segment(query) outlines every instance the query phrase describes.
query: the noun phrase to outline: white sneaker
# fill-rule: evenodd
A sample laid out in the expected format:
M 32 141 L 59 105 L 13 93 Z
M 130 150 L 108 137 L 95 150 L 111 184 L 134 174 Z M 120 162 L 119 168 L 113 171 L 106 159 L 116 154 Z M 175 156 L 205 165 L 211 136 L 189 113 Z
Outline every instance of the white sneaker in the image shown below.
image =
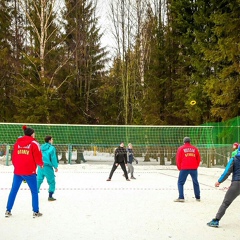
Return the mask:
M 10 211 L 6 211 L 5 213 L 5 217 L 11 217 L 12 215 Z
M 42 213 L 38 212 L 33 212 L 33 218 L 40 217 L 43 215 Z

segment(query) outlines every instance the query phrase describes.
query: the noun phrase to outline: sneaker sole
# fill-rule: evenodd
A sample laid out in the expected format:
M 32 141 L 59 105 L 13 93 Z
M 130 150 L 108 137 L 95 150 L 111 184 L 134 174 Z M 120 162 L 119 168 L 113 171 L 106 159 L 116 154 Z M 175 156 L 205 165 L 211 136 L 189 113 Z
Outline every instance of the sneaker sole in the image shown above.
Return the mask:
M 217 228 L 220 226 L 215 226 L 207 224 L 207 226 Z
M 42 213 L 41 215 L 33 215 L 33 218 L 37 218 L 42 217 Z
M 40 216 L 33 216 L 33 218 L 37 218 L 42 217 L 42 215 Z
M 8 218 L 12 216 L 12 214 L 5 214 L 5 217 Z

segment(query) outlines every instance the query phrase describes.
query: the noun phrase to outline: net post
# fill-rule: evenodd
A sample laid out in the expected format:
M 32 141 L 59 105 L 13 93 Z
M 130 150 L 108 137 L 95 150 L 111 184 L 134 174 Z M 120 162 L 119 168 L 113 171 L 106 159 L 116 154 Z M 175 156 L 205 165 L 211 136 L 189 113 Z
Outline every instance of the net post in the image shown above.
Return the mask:
M 9 166 L 9 158 L 11 155 L 10 145 L 8 144 L 7 143 L 6 150 L 6 166 Z
M 70 143 L 68 146 L 68 164 L 71 164 L 72 156 L 72 146 Z

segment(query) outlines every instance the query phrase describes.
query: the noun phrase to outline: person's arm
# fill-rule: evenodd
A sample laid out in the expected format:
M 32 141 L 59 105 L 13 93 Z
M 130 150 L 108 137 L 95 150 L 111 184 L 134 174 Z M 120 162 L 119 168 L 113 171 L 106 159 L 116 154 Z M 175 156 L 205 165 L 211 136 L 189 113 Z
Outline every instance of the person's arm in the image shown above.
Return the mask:
M 32 141 L 32 151 L 34 160 L 36 164 L 42 168 L 43 168 L 44 162 L 43 164 L 43 159 L 42 154 L 39 143 L 35 141 Z
M 126 165 L 128 162 L 127 154 L 127 150 L 125 148 L 124 153 L 123 157 L 124 155 L 124 161 Z
M 51 154 L 50 158 L 51 156 L 51 161 L 53 166 L 55 170 L 58 169 L 58 162 L 56 149 L 53 145 L 52 148 Z
M 117 163 L 118 153 L 117 149 L 115 149 L 114 156 L 114 163 Z
M 233 170 L 233 162 L 234 158 L 231 158 L 228 163 L 225 169 L 225 170 L 221 176 L 218 180 L 219 181 L 215 183 L 215 185 L 217 188 L 220 184 L 221 183 L 225 181 L 232 172 Z
M 176 163 L 178 170 L 181 170 L 181 148 L 178 148 L 176 156 Z

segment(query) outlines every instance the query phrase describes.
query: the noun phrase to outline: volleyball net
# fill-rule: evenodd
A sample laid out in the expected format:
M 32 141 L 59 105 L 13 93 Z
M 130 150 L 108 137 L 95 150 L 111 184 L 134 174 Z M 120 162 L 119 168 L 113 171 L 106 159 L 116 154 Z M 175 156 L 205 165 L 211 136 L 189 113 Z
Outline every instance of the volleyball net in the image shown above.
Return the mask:
M 211 123 L 200 126 L 120 126 L 98 125 L 79 125 L 57 124 L 25 124 L 29 127 L 33 128 L 36 133 L 36 138 L 40 144 L 44 143 L 44 139 L 46 135 L 51 135 L 54 139 L 54 145 L 56 146 L 59 156 L 59 160 L 65 163 L 71 163 L 75 162 L 80 163 L 84 160 L 84 156 L 87 158 L 97 159 L 101 158 L 112 159 L 114 150 L 122 140 L 127 148 L 127 143 L 132 143 L 134 149 L 135 157 L 141 158 L 145 161 L 155 160 L 164 165 L 167 161 L 170 164 L 175 164 L 175 156 L 178 147 L 183 144 L 183 138 L 187 136 L 191 138 L 191 143 L 199 148 L 202 158 L 204 164 L 208 165 L 225 165 L 231 154 L 231 146 L 233 142 L 238 142 L 239 131 L 238 118 L 225 123 Z M 22 127 L 24 123 L 0 123 L 0 156 L 6 155 L 9 161 L 11 154 L 11 149 L 17 138 L 23 135 Z

